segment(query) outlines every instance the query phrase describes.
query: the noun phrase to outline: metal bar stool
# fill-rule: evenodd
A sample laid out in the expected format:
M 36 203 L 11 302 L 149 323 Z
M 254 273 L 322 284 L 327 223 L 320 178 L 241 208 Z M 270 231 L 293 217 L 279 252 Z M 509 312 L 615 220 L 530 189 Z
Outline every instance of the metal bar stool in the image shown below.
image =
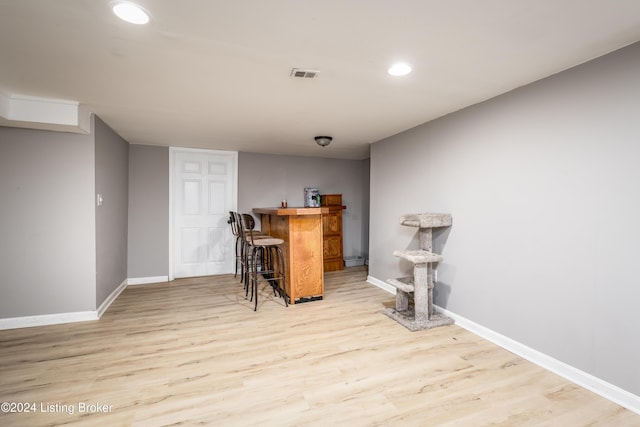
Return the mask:
M 258 301 L 258 287 L 259 277 L 262 276 L 273 288 L 274 296 L 279 296 L 283 298 L 285 302 L 285 306 L 288 306 L 288 299 L 285 289 L 285 260 L 281 246 L 284 242 L 284 240 L 267 236 L 254 235 L 255 220 L 250 214 L 242 214 L 242 222 L 243 226 L 248 232 L 246 233 L 247 249 L 247 259 L 249 275 L 249 285 L 251 288 L 251 301 L 255 298 L 254 305 L 254 311 L 257 311 Z
M 237 212 L 231 212 L 235 219 L 235 223 L 238 230 L 238 236 L 236 242 L 236 262 L 240 264 L 241 272 L 240 271 L 241 277 L 240 282 L 245 284 L 245 296 L 248 296 L 249 278 L 251 262 L 250 263 L 251 253 L 250 246 L 248 240 L 249 233 L 252 233 L 254 239 L 257 238 L 270 237 L 260 232 L 255 230 L 255 220 L 250 226 L 254 228 L 248 229 L 246 228 L 241 214 Z
M 230 218 L 229 218 L 228 222 L 230 225 L 232 233 L 235 238 L 235 267 L 234 278 L 237 277 L 238 269 L 238 265 L 241 264 L 241 281 L 242 279 L 242 248 L 243 244 L 240 231 L 241 227 L 237 212 L 229 211 Z

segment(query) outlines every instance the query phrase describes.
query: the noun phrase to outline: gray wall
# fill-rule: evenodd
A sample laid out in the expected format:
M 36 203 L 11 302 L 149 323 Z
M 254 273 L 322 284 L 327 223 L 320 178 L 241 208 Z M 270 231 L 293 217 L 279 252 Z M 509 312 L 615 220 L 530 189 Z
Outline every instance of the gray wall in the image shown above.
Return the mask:
M 103 205 L 96 208 L 96 306 L 99 307 L 102 303 L 127 277 L 127 236 L 128 198 L 129 144 L 104 123 L 100 118 L 94 116 L 95 141 L 95 193 L 103 196 Z
M 0 318 L 96 310 L 95 210 L 94 197 L 94 134 L 86 135 L 0 127 Z
M 168 276 L 169 258 L 169 149 L 165 147 L 138 145 L 130 145 L 129 154 L 129 233 L 128 260 L 128 278 L 134 278 Z
M 304 206 L 304 187 L 318 188 L 321 194 L 342 194 L 343 204 L 347 207 L 343 212 L 343 247 L 345 256 L 360 255 L 368 251 L 363 241 L 363 223 L 367 222 L 362 209 L 368 201 L 368 192 L 365 188 L 363 175 L 367 162 L 360 160 L 344 160 L 309 157 L 270 155 L 240 152 L 238 161 L 239 165 L 238 211 L 243 212 L 250 212 L 253 207 L 268 207 L 279 206 L 282 199 L 286 199 L 289 206 Z
M 462 316 L 640 396 L 640 344 L 639 275 L 640 204 L 640 44 L 636 44 L 593 61 L 374 144 L 371 151 L 371 205 L 370 275 L 379 280 L 406 275 L 410 267 L 392 256 L 393 250 L 417 246 L 415 229 L 398 225 L 398 216 L 411 212 L 449 212 L 453 215 L 453 227 L 437 234 L 436 247 L 444 254 L 444 262 L 439 264 L 436 303 Z

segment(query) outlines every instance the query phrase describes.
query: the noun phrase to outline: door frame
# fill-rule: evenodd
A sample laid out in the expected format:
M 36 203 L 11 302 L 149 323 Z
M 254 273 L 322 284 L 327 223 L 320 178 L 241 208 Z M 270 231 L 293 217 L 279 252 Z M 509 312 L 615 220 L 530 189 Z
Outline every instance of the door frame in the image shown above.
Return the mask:
M 232 151 L 205 149 L 201 149 L 178 147 L 171 146 L 169 149 L 169 236 L 169 273 L 168 277 L 169 281 L 175 280 L 174 267 L 174 231 L 175 227 L 174 220 L 174 204 L 176 199 L 174 193 L 175 154 L 181 152 L 195 154 L 199 153 L 204 154 L 217 154 L 230 155 L 234 166 L 232 180 L 233 184 L 232 195 L 232 210 L 237 210 L 238 198 L 238 151 Z

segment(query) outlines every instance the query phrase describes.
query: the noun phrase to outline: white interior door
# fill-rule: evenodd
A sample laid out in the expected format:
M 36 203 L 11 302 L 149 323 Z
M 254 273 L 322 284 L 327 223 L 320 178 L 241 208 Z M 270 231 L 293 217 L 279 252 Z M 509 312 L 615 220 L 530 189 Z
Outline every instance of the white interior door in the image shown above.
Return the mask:
M 190 277 L 232 273 L 235 261 L 234 240 L 228 223 L 229 211 L 236 211 L 237 201 L 237 152 L 185 149 L 171 147 L 171 154 L 171 212 L 172 222 L 170 262 L 172 266 L 171 278 Z

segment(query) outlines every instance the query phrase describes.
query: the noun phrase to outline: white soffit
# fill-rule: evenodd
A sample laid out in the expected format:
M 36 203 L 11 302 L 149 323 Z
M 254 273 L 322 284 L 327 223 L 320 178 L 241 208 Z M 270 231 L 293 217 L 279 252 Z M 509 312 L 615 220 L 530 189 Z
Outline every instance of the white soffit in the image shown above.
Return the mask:
M 57 131 L 83 133 L 90 133 L 90 114 L 76 101 L 11 94 L 0 91 L 0 125 L 15 127 Z

